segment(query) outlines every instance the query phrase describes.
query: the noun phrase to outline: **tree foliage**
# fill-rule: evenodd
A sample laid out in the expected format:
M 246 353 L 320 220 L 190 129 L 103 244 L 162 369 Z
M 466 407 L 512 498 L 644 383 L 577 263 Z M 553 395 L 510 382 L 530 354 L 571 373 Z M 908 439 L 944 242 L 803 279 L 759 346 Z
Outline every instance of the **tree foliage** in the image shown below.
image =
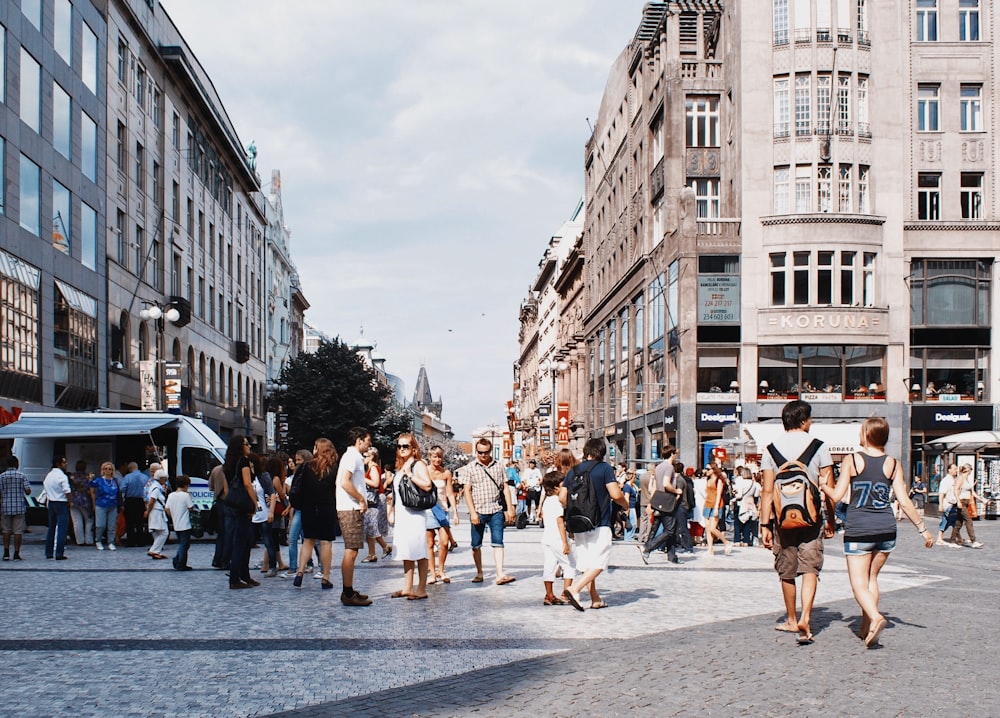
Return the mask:
M 312 448 L 315 438 L 328 437 L 341 453 L 346 445 L 348 431 L 355 426 L 368 428 L 375 436 L 376 428 L 390 406 L 391 391 L 378 383 L 376 373 L 364 363 L 357 353 L 338 338 L 328 342 L 322 342 L 314 353 L 301 353 L 287 364 L 281 374 L 280 382 L 288 388 L 275 394 L 274 400 L 288 416 L 288 448 L 292 450 L 300 448 Z

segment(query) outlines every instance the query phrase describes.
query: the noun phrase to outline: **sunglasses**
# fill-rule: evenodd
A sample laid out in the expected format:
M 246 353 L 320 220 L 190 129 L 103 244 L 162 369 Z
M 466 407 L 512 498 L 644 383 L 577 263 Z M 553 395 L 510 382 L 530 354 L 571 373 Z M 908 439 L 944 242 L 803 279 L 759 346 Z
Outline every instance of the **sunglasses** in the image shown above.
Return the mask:
M 478 451 L 477 449 L 477 455 L 491 455 L 492 452 L 488 450 L 486 451 Z
M 397 444 L 397 449 L 409 449 L 411 445 L 407 443 L 405 444 Z

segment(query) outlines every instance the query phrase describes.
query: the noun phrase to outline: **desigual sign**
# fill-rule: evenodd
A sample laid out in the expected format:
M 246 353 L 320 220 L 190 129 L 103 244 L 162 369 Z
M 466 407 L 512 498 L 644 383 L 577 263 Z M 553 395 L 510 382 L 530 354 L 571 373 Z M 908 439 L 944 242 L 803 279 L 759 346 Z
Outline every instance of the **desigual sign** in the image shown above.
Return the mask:
M 698 406 L 696 426 L 697 430 L 720 430 L 724 425 L 734 423 L 738 421 L 736 410 L 736 405 L 728 405 Z
M 959 407 L 948 409 L 940 407 L 916 406 L 911 409 L 911 429 L 918 430 L 936 429 L 956 433 L 961 431 L 982 430 L 992 430 L 993 412 L 992 406 L 977 405 Z

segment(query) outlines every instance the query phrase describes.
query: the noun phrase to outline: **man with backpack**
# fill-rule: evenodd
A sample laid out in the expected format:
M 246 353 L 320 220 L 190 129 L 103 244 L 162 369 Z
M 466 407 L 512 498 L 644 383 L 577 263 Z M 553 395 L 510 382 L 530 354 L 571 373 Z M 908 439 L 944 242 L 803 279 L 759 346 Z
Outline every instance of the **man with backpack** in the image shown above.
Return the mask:
M 585 588 L 589 588 L 592 609 L 599 609 L 607 606 L 597 591 L 596 578 L 608 567 L 612 545 L 612 502 L 619 504 L 627 511 L 629 502 L 618 483 L 612 466 L 603 461 L 606 449 L 602 438 L 591 438 L 585 444 L 583 450 L 585 460 L 567 473 L 559 493 L 560 500 L 565 506 L 566 529 L 575 536 L 578 576 L 564 594 L 578 611 L 584 611 L 580 595 Z
M 798 633 L 798 643 L 805 645 L 813 642 L 810 621 L 820 572 L 823 565 L 823 538 L 833 538 L 836 531 L 833 503 L 826 497 L 825 532 L 823 524 L 823 505 L 818 486 L 823 483 L 834 487 L 832 463 L 828 448 L 808 434 L 812 423 L 811 406 L 806 401 L 794 400 L 785 405 L 782 411 L 782 422 L 785 432 L 774 440 L 762 453 L 761 465 L 763 480 L 760 507 L 760 536 L 763 546 L 772 549 L 775 569 L 779 576 L 787 617 L 785 622 L 775 627 L 779 631 Z M 797 614 L 796 579 L 802 575 L 801 614 Z

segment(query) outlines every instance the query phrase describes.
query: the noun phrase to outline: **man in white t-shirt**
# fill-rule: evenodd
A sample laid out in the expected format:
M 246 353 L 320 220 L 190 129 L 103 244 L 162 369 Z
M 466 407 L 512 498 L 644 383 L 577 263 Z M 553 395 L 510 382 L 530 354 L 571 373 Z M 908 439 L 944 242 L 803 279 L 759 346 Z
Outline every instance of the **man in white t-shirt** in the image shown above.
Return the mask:
M 337 471 L 336 501 L 338 518 L 344 542 L 345 549 L 341 567 L 343 586 L 341 601 L 345 606 L 369 606 L 372 602 L 366 595 L 356 592 L 353 587 L 354 568 L 358 553 L 364 546 L 365 540 L 363 519 L 367 508 L 364 455 L 371 445 L 370 431 L 360 427 L 354 427 L 348 433 L 348 446 L 341 457 Z
M 826 506 L 826 526 L 789 530 L 772 527 L 774 482 L 777 467 L 769 449 L 764 449 L 761 464 L 763 478 L 760 508 L 760 537 L 764 547 L 771 548 L 775 558 L 774 566 L 780 580 L 788 620 L 775 629 L 798 634 L 798 642 L 803 645 L 812 643 L 811 614 L 818 583 L 818 577 L 823 565 L 823 539 L 834 537 L 836 529 L 834 507 L 829 497 L 824 494 Z M 788 462 L 800 458 L 815 438 L 808 433 L 812 423 L 810 403 L 799 400 L 787 402 L 782 411 L 782 422 L 785 432 L 771 443 Z M 822 445 L 807 462 L 808 478 L 818 485 L 834 486 L 832 460 L 826 446 Z M 801 614 L 797 615 L 796 576 L 802 576 Z
M 173 562 L 174 570 L 185 571 L 193 570 L 187 563 L 192 530 L 191 517 L 191 510 L 194 504 L 189 492 L 191 480 L 187 475 L 178 475 L 174 480 L 175 490 L 167 497 L 165 505 L 165 513 L 170 518 L 178 538 L 178 546 Z
M 529 516 L 529 522 L 536 523 L 536 514 L 540 501 L 542 488 L 541 486 L 542 476 L 540 471 L 537 467 L 537 462 L 533 459 L 529 461 L 529 467 L 524 473 L 522 477 L 526 492 L 526 510 Z

